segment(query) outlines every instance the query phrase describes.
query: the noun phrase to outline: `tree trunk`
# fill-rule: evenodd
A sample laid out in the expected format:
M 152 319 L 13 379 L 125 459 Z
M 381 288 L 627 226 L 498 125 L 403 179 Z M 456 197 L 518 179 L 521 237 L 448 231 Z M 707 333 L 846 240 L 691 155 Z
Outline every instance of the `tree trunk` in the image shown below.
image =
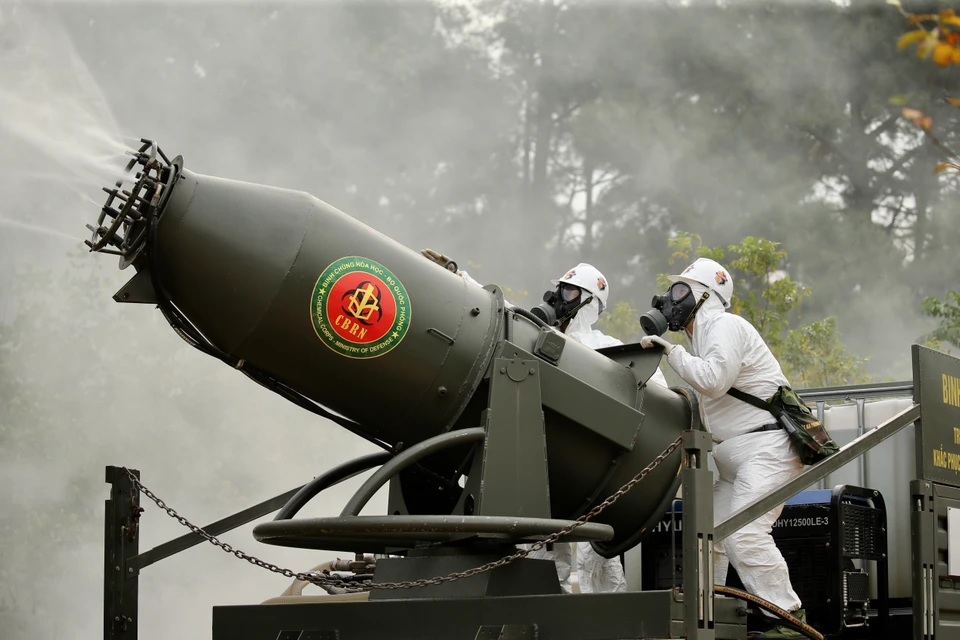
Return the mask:
M 595 167 L 593 159 L 589 154 L 584 154 L 582 171 L 585 193 L 584 222 L 585 227 L 583 241 L 581 247 L 581 257 L 582 261 L 587 262 L 591 261 L 595 246 L 595 240 L 593 231 L 594 221 L 594 179 Z
M 557 105 L 557 97 L 552 74 L 552 61 L 550 53 L 553 42 L 556 7 L 552 0 L 548 0 L 542 6 L 539 44 L 540 64 L 531 83 L 535 90 L 536 97 L 534 129 L 532 173 L 522 201 L 524 210 L 520 214 L 519 226 L 520 238 L 539 238 L 539 251 L 524 249 L 520 260 L 521 268 L 542 271 L 545 266 L 542 242 L 546 240 L 547 219 L 551 211 L 551 187 L 548 177 L 548 167 L 554 130 L 554 115 Z
M 522 151 L 521 183 L 524 188 L 528 188 L 531 182 L 531 158 L 533 151 L 532 126 L 534 97 L 528 83 L 527 88 L 523 116 Z

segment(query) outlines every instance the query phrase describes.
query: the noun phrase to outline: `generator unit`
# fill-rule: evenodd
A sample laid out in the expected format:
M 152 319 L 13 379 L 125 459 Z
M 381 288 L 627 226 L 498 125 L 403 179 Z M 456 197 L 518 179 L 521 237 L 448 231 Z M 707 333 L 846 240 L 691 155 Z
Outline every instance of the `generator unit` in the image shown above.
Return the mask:
M 773 536 L 788 565 L 792 584 L 807 611 L 809 623 L 826 635 L 850 637 L 851 631 L 872 624 L 888 624 L 890 616 L 887 553 L 886 512 L 883 498 L 879 491 L 841 484 L 832 490 L 806 490 L 789 499 L 773 528 Z M 682 583 L 683 556 L 681 543 L 683 519 L 682 500 L 677 499 L 642 545 L 642 588 L 646 590 L 671 588 Z M 730 567 L 726 586 L 743 589 L 743 585 L 734 568 Z M 875 585 L 875 595 L 871 596 L 871 577 Z

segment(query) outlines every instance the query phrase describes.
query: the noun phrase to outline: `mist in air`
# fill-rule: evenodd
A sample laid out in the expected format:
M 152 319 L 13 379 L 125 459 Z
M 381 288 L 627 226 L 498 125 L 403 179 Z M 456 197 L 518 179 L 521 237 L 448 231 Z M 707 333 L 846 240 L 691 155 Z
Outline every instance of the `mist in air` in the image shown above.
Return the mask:
M 883 1 L 850 8 L 834 3 L 712 3 L 450 0 L 442 2 L 208 3 L 0 2 L 0 482 L 0 628 L 4 639 L 95 637 L 102 632 L 104 466 L 140 468 L 144 483 L 189 520 L 203 525 L 297 486 L 340 462 L 376 447 L 264 390 L 236 371 L 184 344 L 151 305 L 118 305 L 110 298 L 134 273 L 119 270 L 116 257 L 88 253 L 83 244 L 107 194 L 142 138 L 156 140 L 168 157 L 181 156 L 190 171 L 308 192 L 413 249 L 431 248 L 451 256 L 476 279 L 506 286 L 512 303 L 534 304 L 553 279 L 582 260 L 596 264 L 611 282 L 611 306 L 623 300 L 646 311 L 658 273 L 673 272 L 667 240 L 679 231 L 699 233 L 709 246 L 736 244 L 749 234 L 778 240 L 789 253 L 787 271 L 815 291 L 798 323 L 835 315 L 845 343 L 880 378 L 909 378 L 909 345 L 934 325 L 920 313 L 920 299 L 954 288 L 960 223 L 952 179 L 932 174 L 937 154 L 922 145 L 888 100 L 893 95 L 927 91 L 930 71 L 894 48 L 902 20 Z M 144 570 L 139 580 L 141 637 L 207 638 L 213 605 L 261 602 L 282 592 L 289 582 L 204 544 Z M 246 525 L 222 540 L 275 564 L 303 572 L 338 554 L 261 546 Z M 141 551 L 186 532 L 179 524 L 147 503 L 141 526 Z M 302 515 L 335 515 L 364 475 L 317 497 Z M 933 111 L 949 143 L 953 113 Z M 381 492 L 364 513 L 382 513 L 386 500 Z

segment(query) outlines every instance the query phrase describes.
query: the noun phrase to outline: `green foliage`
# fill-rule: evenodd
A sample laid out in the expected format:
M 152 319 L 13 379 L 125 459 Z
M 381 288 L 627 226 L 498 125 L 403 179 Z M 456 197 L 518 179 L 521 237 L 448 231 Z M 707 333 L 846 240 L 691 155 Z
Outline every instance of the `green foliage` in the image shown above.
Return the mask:
M 505 299 L 515 305 L 526 306 L 526 302 L 529 295 L 529 292 L 525 290 L 516 289 L 506 286 L 501 287 Z
M 854 384 L 868 382 L 869 378 L 863 370 L 867 360 L 856 357 L 848 353 L 841 341 L 834 317 L 829 317 L 789 331 L 779 351 L 781 362 L 790 372 L 791 383 L 798 388 L 808 388 L 828 386 L 840 384 Z
M 734 276 L 735 294 L 732 303 L 733 311 L 744 317 L 754 325 L 774 352 L 778 352 L 783 343 L 783 337 L 789 323 L 788 316 L 799 309 L 802 299 L 811 295 L 811 290 L 794 281 L 780 269 L 787 256 L 787 252 L 779 249 L 780 243 L 760 238 L 746 237 L 740 245 L 731 245 L 728 250 L 740 256 L 729 263 L 729 267 L 741 277 Z
M 721 247 L 711 248 L 703 245 L 702 239 L 699 234 L 678 231 L 675 236 L 667 240 L 668 247 L 672 251 L 667 263 L 671 265 L 677 264 L 680 269 L 693 260 L 692 255 L 697 258 L 704 257 L 718 261 L 722 261 L 725 253 Z M 658 274 L 657 279 L 658 293 L 663 294 L 672 283 L 668 279 L 668 274 Z
M 641 312 L 627 301 L 622 301 L 605 311 L 600 317 L 597 326 L 599 330 L 626 343 L 636 342 L 643 334 L 638 319 Z
M 960 348 L 960 293 L 950 290 L 943 300 L 928 296 L 923 302 L 923 310 L 926 315 L 938 320 L 938 327 L 924 338 L 928 346 L 942 350 L 944 341 Z

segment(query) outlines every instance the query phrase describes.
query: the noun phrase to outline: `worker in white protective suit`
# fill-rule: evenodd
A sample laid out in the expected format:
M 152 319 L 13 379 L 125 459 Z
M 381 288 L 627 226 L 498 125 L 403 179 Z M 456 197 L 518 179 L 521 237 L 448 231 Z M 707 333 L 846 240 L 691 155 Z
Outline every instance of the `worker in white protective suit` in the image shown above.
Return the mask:
M 647 348 L 657 344 L 664 348 L 669 365 L 697 393 L 703 425 L 711 432 L 715 443 L 713 454 L 719 477 L 714 484 L 715 522 L 723 521 L 732 513 L 752 503 L 774 487 L 799 475 L 804 468 L 788 437 L 771 414 L 727 394 L 732 387 L 762 399 L 770 398 L 781 387 L 789 384 L 779 364 L 755 328 L 746 319 L 726 311 L 733 295 L 733 282 L 729 271 L 712 259 L 700 258 L 678 275 L 669 278 L 673 284 L 665 296 L 653 298 L 672 331 L 684 331 L 690 345 L 690 352 L 655 335 L 643 336 L 640 344 Z M 748 592 L 780 607 L 805 621 L 806 617 L 799 598 L 792 587 L 786 562 L 772 538 L 772 527 L 782 511 L 782 504 L 715 545 L 715 583 L 724 586 L 730 562 L 734 565 Z M 771 638 L 804 637 L 790 627 L 769 623 L 763 637 Z
M 592 328 L 606 308 L 610 290 L 609 284 L 601 272 L 590 264 L 581 263 L 568 271 L 560 278 L 550 281 L 556 289 L 554 298 L 558 320 L 567 318 L 558 328 L 568 336 L 593 349 L 621 345 L 621 341 Z M 620 558 L 603 558 L 586 542 L 576 543 L 578 584 L 581 593 L 607 592 L 626 592 L 627 586 Z M 572 593 L 573 543 L 557 543 L 550 550 L 545 547 L 531 553 L 528 558 L 547 559 L 555 562 L 561 587 L 565 593 Z M 459 270 L 451 259 L 426 248 L 422 253 L 427 258 L 456 273 L 466 280 L 478 286 L 482 286 L 465 271 Z M 650 381 L 668 387 L 666 379 L 658 368 Z M 507 306 L 514 306 L 505 300 Z M 528 548 L 533 545 L 523 545 Z

